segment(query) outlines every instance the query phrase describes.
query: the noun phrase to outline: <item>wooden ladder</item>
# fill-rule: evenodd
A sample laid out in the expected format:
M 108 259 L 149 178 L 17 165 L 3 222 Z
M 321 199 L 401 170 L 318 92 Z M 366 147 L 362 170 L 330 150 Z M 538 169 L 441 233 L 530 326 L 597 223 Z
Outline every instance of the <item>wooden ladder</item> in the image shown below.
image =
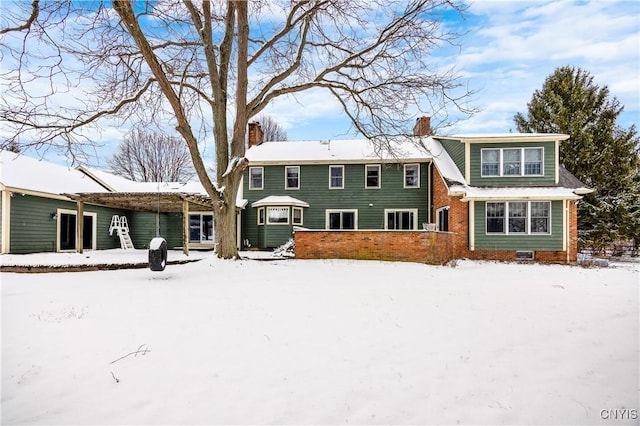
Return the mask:
M 109 234 L 112 235 L 114 230 L 116 231 L 121 243 L 121 248 L 125 250 L 130 249 L 135 249 L 129 233 L 129 229 L 128 225 L 127 218 L 124 216 L 113 215 L 111 221 L 109 230 Z

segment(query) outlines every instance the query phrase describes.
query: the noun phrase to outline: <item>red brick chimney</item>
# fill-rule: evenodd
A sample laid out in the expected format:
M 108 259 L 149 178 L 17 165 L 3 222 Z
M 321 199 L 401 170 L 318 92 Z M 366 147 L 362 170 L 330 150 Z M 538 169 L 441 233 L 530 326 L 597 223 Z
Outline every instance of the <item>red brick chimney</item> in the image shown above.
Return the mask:
M 417 119 L 413 131 L 414 136 L 427 136 L 432 134 L 430 122 L 430 117 L 422 116 Z
M 255 145 L 259 145 L 263 143 L 264 136 L 264 132 L 262 130 L 259 122 L 250 122 L 248 125 L 248 144 L 249 148 Z

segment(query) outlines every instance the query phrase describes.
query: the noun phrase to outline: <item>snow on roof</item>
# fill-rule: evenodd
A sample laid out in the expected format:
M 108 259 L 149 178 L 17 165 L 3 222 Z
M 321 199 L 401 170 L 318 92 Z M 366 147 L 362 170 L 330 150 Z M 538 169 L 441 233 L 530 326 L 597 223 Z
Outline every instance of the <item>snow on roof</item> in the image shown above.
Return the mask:
M 305 207 L 309 207 L 309 204 L 305 202 L 295 198 L 288 196 L 268 196 L 255 202 L 251 205 L 252 207 L 271 206 L 290 206 Z
M 430 138 L 431 150 L 433 156 L 433 160 L 439 172 L 444 179 L 447 185 L 457 184 L 464 185 L 465 181 L 464 177 L 461 172 L 455 164 L 452 158 L 451 158 L 437 139 Z
M 101 170 L 82 166 L 79 169 L 108 187 L 114 192 L 131 193 L 154 193 L 158 192 L 165 193 L 185 193 L 206 195 L 206 192 L 200 182 L 194 181 L 190 181 L 185 183 L 175 182 L 138 182 Z
M 8 151 L 0 151 L 0 182 L 3 186 L 11 188 L 57 195 L 67 193 L 96 192 L 109 192 L 106 188 L 78 170 L 21 155 Z
M 407 137 L 378 143 L 373 142 L 367 139 L 333 140 L 290 141 L 276 142 L 266 142 L 248 149 L 245 156 L 252 164 L 269 163 L 337 163 L 360 162 L 403 161 L 430 159 L 432 156 L 428 145 L 422 146 L 416 143 L 418 138 Z M 429 144 L 433 142 L 432 138 L 421 138 Z
M 462 199 L 463 201 L 472 200 L 499 200 L 503 201 L 516 200 L 564 200 L 571 199 L 576 200 L 582 198 L 571 189 L 562 187 L 473 187 L 458 185 L 454 185 L 449 188 L 453 192 L 459 192 L 465 194 Z

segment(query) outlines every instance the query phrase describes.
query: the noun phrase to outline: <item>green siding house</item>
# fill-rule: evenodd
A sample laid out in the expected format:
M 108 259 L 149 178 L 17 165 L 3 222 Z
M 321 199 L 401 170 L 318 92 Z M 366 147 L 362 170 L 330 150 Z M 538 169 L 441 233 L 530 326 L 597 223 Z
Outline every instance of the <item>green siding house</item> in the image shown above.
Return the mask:
M 199 184 L 161 183 L 145 183 L 135 182 L 101 171 L 81 167 L 72 169 L 3 150 L 0 154 L 0 231 L 1 253 L 65 252 L 122 248 L 120 236 L 111 229 L 112 219 L 116 216 L 126 219 L 129 235 L 134 248 L 146 248 L 150 240 L 155 237 L 158 229 L 171 248 L 194 249 L 210 249 L 214 248 L 213 225 L 213 216 L 210 202 Z
M 262 142 L 258 123 L 251 123 L 249 131 L 248 167 L 245 171 L 241 191 L 247 207 L 241 213 L 241 247 L 246 248 L 272 248 L 283 244 L 298 231 L 335 231 L 335 245 L 346 239 L 344 232 L 371 231 L 388 232 L 384 238 L 394 238 L 394 232 L 410 231 L 441 232 L 455 234 L 449 248 L 458 257 L 506 259 L 539 253 L 541 259 L 558 260 L 575 258 L 577 250 L 575 204 L 589 190 L 559 164 L 559 146 L 569 136 L 560 134 L 515 134 L 434 136 L 430 134 L 429 118 L 418 119 L 413 136 L 383 141 L 388 150 L 380 150 L 381 144 L 364 139 L 354 140 Z M 321 244 L 327 247 L 326 237 Z

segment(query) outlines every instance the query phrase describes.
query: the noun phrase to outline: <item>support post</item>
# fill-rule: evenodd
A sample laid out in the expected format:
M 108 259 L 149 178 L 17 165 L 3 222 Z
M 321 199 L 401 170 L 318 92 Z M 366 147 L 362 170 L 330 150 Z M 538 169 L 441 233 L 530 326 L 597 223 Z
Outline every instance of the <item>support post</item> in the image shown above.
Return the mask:
M 184 200 L 183 201 L 183 252 L 187 257 L 189 254 L 189 206 L 188 201 Z
M 77 214 L 76 216 L 77 230 L 76 251 L 79 253 L 83 253 L 84 233 L 84 203 L 81 201 L 77 201 Z

